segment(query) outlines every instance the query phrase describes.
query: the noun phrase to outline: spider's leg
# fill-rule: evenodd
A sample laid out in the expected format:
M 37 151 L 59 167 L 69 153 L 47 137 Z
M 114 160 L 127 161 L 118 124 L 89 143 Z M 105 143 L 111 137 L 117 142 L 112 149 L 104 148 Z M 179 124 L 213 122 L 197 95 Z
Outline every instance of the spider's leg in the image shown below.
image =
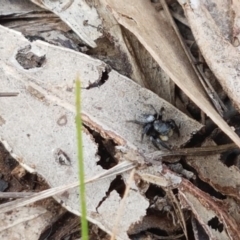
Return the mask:
M 180 137 L 180 133 L 179 128 L 176 124 L 176 128 L 175 126 L 174 130 L 177 134 L 179 138 Z
M 169 149 L 167 150 L 171 151 L 171 149 L 166 143 L 161 140 L 162 139 L 156 138 L 156 139 L 152 137 L 150 137 L 150 139 L 153 144 L 157 149 L 161 150 L 158 145 L 159 144 L 166 149 Z
M 141 136 L 141 143 L 143 140 L 144 136 L 148 134 L 150 129 L 151 129 L 152 125 L 152 124 L 148 122 L 144 122 L 136 120 L 129 120 L 126 122 L 130 122 L 135 123 L 141 125 L 143 125 L 143 128 Z
M 142 125 L 148 124 L 154 122 L 156 120 L 156 116 L 155 115 L 147 114 L 142 114 L 142 118 L 138 120 L 129 120 L 126 122 L 131 122 Z
M 165 111 L 164 107 L 161 108 L 160 111 L 157 111 L 155 107 L 154 106 L 150 104 L 150 105 L 155 112 L 155 113 L 157 117 L 156 119 L 161 120 L 162 120 L 162 116 L 164 111 Z
M 151 135 L 150 140 L 155 147 L 159 150 L 161 150 L 158 145 L 156 140 L 155 140 Z
M 157 117 L 158 120 L 162 120 L 162 116 L 164 111 L 165 111 L 164 107 L 161 107 L 160 111 L 158 112 Z
M 163 108 L 162 106 L 159 112 L 160 115 L 163 115 L 163 113 L 165 110 L 164 106 Z
M 149 104 L 151 108 L 155 111 L 155 114 L 158 114 L 158 112 L 155 107 L 151 104 Z
M 150 129 L 151 129 L 152 125 L 153 124 L 149 123 L 145 125 L 144 125 L 141 137 L 141 143 L 143 140 L 144 136 L 148 134 Z
M 135 120 L 128 120 L 125 122 L 129 122 L 141 125 L 144 125 L 146 123 L 141 121 Z
M 169 120 L 168 120 L 172 127 L 173 127 L 173 130 L 176 134 L 177 132 L 178 137 L 180 137 L 180 133 L 179 128 L 175 122 L 175 121 L 171 119 Z
M 171 151 L 171 148 L 163 141 L 159 138 L 156 139 L 157 143 L 158 143 L 163 147 L 166 149 L 169 149 L 167 150 Z

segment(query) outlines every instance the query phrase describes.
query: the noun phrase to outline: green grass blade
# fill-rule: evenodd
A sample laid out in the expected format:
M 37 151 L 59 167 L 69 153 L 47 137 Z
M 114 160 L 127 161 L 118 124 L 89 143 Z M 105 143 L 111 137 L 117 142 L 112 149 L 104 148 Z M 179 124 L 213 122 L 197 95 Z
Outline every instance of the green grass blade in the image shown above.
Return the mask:
M 76 82 L 76 121 L 77 139 L 78 159 L 79 173 L 80 187 L 80 194 L 81 210 L 82 214 L 81 219 L 81 228 L 82 240 L 89 240 L 88 233 L 87 211 L 86 206 L 85 188 L 84 179 L 84 168 L 83 153 L 82 134 L 82 130 L 81 109 L 81 84 L 79 78 L 80 77 L 77 77 Z

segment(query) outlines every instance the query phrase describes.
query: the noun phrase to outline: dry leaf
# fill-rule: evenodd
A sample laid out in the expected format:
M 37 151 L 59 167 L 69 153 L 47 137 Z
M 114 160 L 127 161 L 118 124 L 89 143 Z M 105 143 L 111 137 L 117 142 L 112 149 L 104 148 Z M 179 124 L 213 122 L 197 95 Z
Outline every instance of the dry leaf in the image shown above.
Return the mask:
M 35 171 L 43 176 L 48 182 L 53 187 L 77 181 L 77 166 L 76 161 L 74 115 L 74 83 L 77 72 L 81 76 L 83 89 L 82 94 L 83 120 L 85 125 L 98 132 L 105 138 L 111 138 L 116 144 L 124 146 L 126 153 L 117 158 L 120 162 L 125 159 L 142 164 L 144 157 L 155 149 L 147 138 L 141 143 L 141 126 L 126 121 L 137 119 L 144 113 L 154 113 L 150 105 L 158 109 L 164 106 L 166 110 L 165 118 L 173 118 L 180 127 L 181 138 L 174 137 L 168 142 L 175 147 L 180 147 L 186 143 L 196 131 L 200 129 L 201 125 L 190 119 L 165 101 L 149 91 L 140 87 L 110 68 L 105 63 L 73 51 L 60 48 L 38 41 L 31 43 L 15 32 L 0 27 L 1 35 L 5 37 L 0 42 L 0 46 L 2 50 L 1 69 L 1 88 L 5 91 L 17 91 L 21 94 L 15 99 L 1 99 L 1 138 L 12 153 L 25 168 L 31 171 Z M 144 2 L 127 3 L 128 7 L 121 8 L 123 3 L 108 0 L 109 7 L 106 11 L 111 10 L 118 21 L 133 33 L 154 58 L 169 75 L 188 95 L 203 110 L 238 144 L 238 137 L 215 112 L 198 83 L 195 75 L 176 37 L 162 12 L 157 14 L 149 3 Z M 149 182 L 163 186 L 177 187 L 181 184 L 180 195 L 182 204 L 187 204 L 211 238 L 227 239 L 237 233 L 236 222 L 225 213 L 234 205 L 228 202 L 229 206 L 221 208 L 222 204 L 185 182 L 175 174 L 168 171 L 160 165 L 138 171 L 139 177 Z M 85 9 L 80 9 L 76 4 L 84 1 L 70 1 L 61 3 L 44 0 L 40 3 L 57 14 L 90 45 L 95 46 L 94 40 L 101 35 L 96 22 L 92 23 L 92 13 L 100 26 L 99 10 L 89 6 L 84 2 Z M 106 193 L 114 177 L 114 175 L 104 180 L 87 184 L 88 218 L 110 234 L 114 223 L 108 219 L 114 219 L 121 200 L 120 195 L 114 190 L 106 197 Z M 141 194 L 137 186 L 133 182 L 124 211 L 123 218 L 118 227 L 117 239 L 128 239 L 127 233 L 131 227 L 144 217 L 149 203 Z M 83 134 L 85 163 L 87 178 L 107 171 L 97 164 L 99 160 L 97 144 L 87 129 Z M 224 177 L 219 176 L 211 177 L 216 161 L 208 163 L 208 171 L 204 172 L 206 165 L 196 161 L 194 165 L 200 173 L 200 177 L 216 188 L 237 198 L 237 177 L 228 181 L 228 186 L 224 186 Z M 74 189 L 60 194 L 57 198 L 65 207 L 76 214 L 80 214 L 78 209 L 79 205 L 78 191 Z M 222 232 L 211 229 L 209 222 L 216 217 L 225 228 Z M 226 174 L 233 172 L 238 174 L 238 169 L 231 170 L 217 162 L 220 172 Z M 135 67 L 135 76 L 140 73 L 137 65 L 130 59 L 131 65 Z M 76 24 L 75 16 L 81 11 L 82 15 L 81 20 Z M 128 173 L 122 175 L 125 184 Z M 119 36 L 119 25 L 117 28 L 115 37 Z M 90 16 L 90 21 L 85 19 L 87 12 Z M 111 15 L 108 25 L 113 23 Z M 103 0 L 100 7 L 105 8 Z M 131 151 L 135 154 L 128 158 Z M 158 42 L 151 40 L 158 38 Z M 11 134 L 9 129 L 14 129 Z M 126 45 L 120 45 L 124 49 Z
M 233 218 L 229 215 L 227 207 L 223 205 L 223 203 L 219 200 L 215 199 L 207 194 L 203 192 L 186 180 L 183 180 L 179 189 L 180 190 L 179 195 L 180 200 L 183 207 L 191 210 L 202 226 L 211 239 L 223 239 L 221 240 L 230 239 L 240 239 L 239 236 L 238 225 Z M 213 221 L 217 222 L 217 226 L 216 229 L 211 226 Z
M 240 173 L 239 169 L 235 166 L 228 167 L 220 161 L 220 154 L 215 154 L 217 155 L 212 155 L 203 157 L 201 156 L 191 157 L 187 157 L 187 163 L 193 167 L 198 173 L 200 179 L 209 184 L 217 191 L 225 195 L 231 196 L 237 199 L 240 199 L 239 192 Z M 211 140 L 207 140 L 202 146 L 212 146 L 217 145 Z
M 13 210 L 10 215 L 8 211 L 8 213 L 0 213 L 0 238 L 4 240 L 5 239 L 16 239 L 33 240 L 37 240 L 44 229 L 48 226 L 50 221 L 53 217 L 53 213 L 49 212 L 42 207 L 38 206 L 39 207 L 24 207 Z
M 77 0 L 73 0 L 58 2 L 60 1 L 40 0 L 42 1 L 36 0 L 32 0 L 32 2 L 53 12 L 61 18 L 85 43 L 92 47 L 96 47 L 95 40 L 103 34 L 98 31 L 98 26 L 102 24 L 97 13 L 96 9 L 89 6 L 85 1 Z
M 160 66 L 181 89 L 187 94 L 189 98 L 213 120 L 239 147 L 240 145 L 240 140 L 237 135 L 217 113 L 208 100 L 202 88 L 199 84 L 198 79 L 184 51 L 181 46 L 180 42 L 176 42 L 176 36 L 172 29 L 171 25 L 166 18 L 163 12 L 157 12 L 153 7 L 149 1 L 139 1 L 137 0 L 129 2 L 125 1 L 105 0 L 106 4 L 119 23 L 132 32 L 145 47 Z
M 20 33 L 1 27 L 0 31 L 4 38 L 0 43 L 2 47 L 1 74 L 2 74 L 1 89 L 19 92 L 18 97 L 9 99 L 1 98 L 1 116 L 4 120 L 1 126 L 1 138 L 10 151 L 24 167 L 31 171 L 35 171 L 44 177 L 49 184 L 53 187 L 77 181 L 77 171 L 74 117 L 74 82 L 78 71 L 84 88 L 94 83 L 98 83 L 107 66 L 102 62 L 80 53 L 50 45 L 40 41 L 29 43 Z M 153 93 L 143 88 L 112 70 L 108 75 L 108 79 L 102 86 L 82 90 L 83 122 L 98 131 L 102 136 L 113 139 L 117 144 L 122 145 L 148 153 L 155 148 L 147 138 L 141 143 L 141 126 L 126 121 L 133 120 L 139 117 L 144 113 L 154 111 L 148 104 L 152 104 L 158 109 L 164 106 L 166 110 L 166 118 L 173 118 L 180 127 L 181 139 L 176 136 L 171 139 L 170 144 L 179 147 L 185 143 L 191 138 L 192 134 L 200 129 L 201 125 L 188 117 L 163 100 L 159 98 Z M 101 204 L 101 215 L 95 210 L 104 197 L 114 176 L 101 181 L 87 184 L 87 203 L 89 219 L 110 234 L 113 225 L 109 220 L 109 212 L 103 209 L 104 205 L 117 210 L 120 198 L 114 193 Z M 149 203 L 139 192 L 134 191 L 130 193 L 128 201 L 135 204 L 137 198 L 137 211 L 133 215 L 131 204 L 127 204 L 125 211 L 131 213 L 132 219 L 126 213 L 122 220 L 126 223 L 119 234 L 117 239 L 126 239 L 126 233 L 130 225 L 141 219 L 145 215 L 145 211 Z M 97 164 L 100 158 L 96 155 L 97 147 L 92 137 L 86 130 L 83 134 L 83 144 L 86 172 L 86 177 L 92 177 L 100 172 L 107 171 Z M 57 198 L 66 208 L 79 215 L 79 202 L 77 189 L 62 193 Z M 148 168 L 145 173 L 161 173 L 161 168 Z M 12 39 L 11 44 L 8 39 Z
M 12 0 L 2 0 L 0 3 L 0 16 L 4 16 L 15 15 L 15 17 L 17 16 L 21 16 L 28 13 L 42 11 L 44 11 L 38 7 L 30 2 L 31 1 L 26 0 L 22 0 L 19 5 L 12 2 L 10 1 Z
M 239 45 L 239 23 L 238 19 L 239 11 L 239 2 L 233 1 L 231 6 L 228 1 L 221 1 L 207 2 L 197 1 L 192 4 L 186 2 L 182 5 L 189 23 L 198 45 L 208 65 L 218 79 L 225 91 L 232 100 L 235 106 L 240 110 L 240 88 L 238 79 L 239 77 L 239 67 L 238 69 L 240 55 L 238 47 Z

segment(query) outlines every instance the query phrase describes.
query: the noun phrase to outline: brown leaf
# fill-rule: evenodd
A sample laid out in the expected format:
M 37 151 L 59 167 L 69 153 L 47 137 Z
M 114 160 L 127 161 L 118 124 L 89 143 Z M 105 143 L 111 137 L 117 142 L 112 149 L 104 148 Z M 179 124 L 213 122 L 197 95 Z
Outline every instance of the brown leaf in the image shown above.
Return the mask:
M 229 215 L 227 207 L 219 200 L 214 199 L 207 194 L 201 191 L 188 181 L 183 179 L 183 180 L 179 189 L 179 195 L 181 203 L 184 207 L 190 208 L 193 213 L 207 233 L 211 239 L 220 239 L 224 240 L 229 239 L 240 239 L 239 229 L 238 225 L 235 220 Z M 216 230 L 211 227 L 211 223 L 215 218 L 218 222 L 218 229 Z
M 198 81 L 198 79 L 179 41 L 178 40 L 176 35 L 172 30 L 171 24 L 167 22 L 164 14 L 156 12 L 149 1 L 140 1 L 136 0 L 129 2 L 125 1 L 105 0 L 108 6 L 119 23 L 132 32 L 145 47 L 162 68 L 171 78 L 188 96 L 194 103 L 198 106 L 240 147 L 240 140 L 237 135 L 217 113 L 208 100 L 203 90 Z

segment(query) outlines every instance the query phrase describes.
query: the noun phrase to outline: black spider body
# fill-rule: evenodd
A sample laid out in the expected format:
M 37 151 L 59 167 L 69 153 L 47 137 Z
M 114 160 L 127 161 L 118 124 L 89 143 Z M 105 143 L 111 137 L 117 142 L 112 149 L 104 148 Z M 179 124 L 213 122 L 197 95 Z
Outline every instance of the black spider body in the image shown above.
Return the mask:
M 144 113 L 143 118 L 140 122 L 139 120 L 131 121 L 143 126 L 142 135 L 142 139 L 141 137 L 142 141 L 145 135 L 146 135 L 150 137 L 150 139 L 155 147 L 159 149 L 159 144 L 163 147 L 169 150 L 171 150 L 169 146 L 166 143 L 173 134 L 175 131 L 179 136 L 180 134 L 179 129 L 174 120 L 173 119 L 163 120 L 162 117 L 162 112 L 165 110 L 162 108 L 159 113 L 151 114 L 145 114 Z M 154 108 L 155 112 L 157 111 Z

